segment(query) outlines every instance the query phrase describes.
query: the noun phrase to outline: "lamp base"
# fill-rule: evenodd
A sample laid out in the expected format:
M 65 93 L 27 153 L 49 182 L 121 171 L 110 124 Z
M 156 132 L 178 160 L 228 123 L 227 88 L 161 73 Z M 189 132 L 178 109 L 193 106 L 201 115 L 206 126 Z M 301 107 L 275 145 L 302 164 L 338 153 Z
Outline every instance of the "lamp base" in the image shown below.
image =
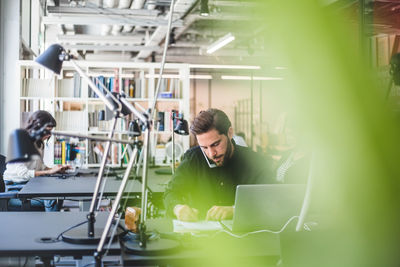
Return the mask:
M 98 244 L 101 238 L 103 232 L 103 228 L 96 228 L 95 226 L 94 236 L 89 238 L 88 233 L 87 225 L 83 225 L 87 227 L 80 227 L 74 228 L 62 234 L 62 240 L 68 243 L 79 244 Z M 111 236 L 110 232 L 107 237 L 106 242 L 108 242 Z M 117 236 L 118 235 L 114 235 L 113 240 L 114 242 Z
M 134 235 L 128 237 L 130 238 L 125 237 L 122 242 L 126 252 L 135 254 L 136 255 L 147 255 L 145 256 L 160 255 L 170 254 L 177 251 L 180 245 L 178 241 L 163 238 L 159 238 L 152 240 L 147 240 L 146 247 L 141 247 L 139 239 Z

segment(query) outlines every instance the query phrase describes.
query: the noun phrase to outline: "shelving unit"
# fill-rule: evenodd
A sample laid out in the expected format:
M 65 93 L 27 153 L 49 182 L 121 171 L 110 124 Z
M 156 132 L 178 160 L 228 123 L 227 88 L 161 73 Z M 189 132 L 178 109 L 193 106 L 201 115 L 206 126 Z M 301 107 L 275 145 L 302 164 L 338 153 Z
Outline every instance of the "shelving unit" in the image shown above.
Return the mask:
M 42 109 L 49 111 L 57 120 L 57 130 L 72 133 L 78 133 L 88 135 L 107 135 L 109 129 L 108 122 L 98 121 L 98 114 L 104 110 L 105 116 L 109 115 L 102 101 L 94 95 L 86 83 L 77 74 L 70 62 L 64 62 L 62 73 L 58 76 L 43 68 L 33 61 L 17 61 L 20 111 L 19 124 L 23 127 L 22 123 L 31 112 Z M 110 91 L 125 92 L 129 101 L 136 107 L 140 106 L 146 109 L 152 106 L 157 83 L 160 64 L 153 63 L 100 62 L 76 61 L 89 77 L 94 77 L 119 86 L 112 86 Z M 190 88 L 189 75 L 190 69 L 188 64 L 166 64 L 159 96 L 163 94 L 164 98 L 158 98 L 156 108 L 157 112 L 164 112 L 170 115 L 171 110 L 177 110 L 188 119 L 190 108 L 189 94 Z M 100 164 L 94 161 L 94 155 L 92 142 L 87 140 L 75 140 L 80 148 L 85 151 L 82 163 L 85 167 L 97 166 Z M 56 140 L 52 137 L 46 148 L 45 161 L 49 166 L 58 162 L 60 140 Z M 123 148 L 115 143 L 111 149 L 111 166 L 119 166 L 127 160 L 121 159 Z M 127 138 L 126 131 L 130 120 L 134 119 L 130 114 L 129 118 L 119 119 L 117 125 L 115 138 Z M 171 135 L 171 131 L 165 132 L 157 132 L 157 138 L 153 137 L 157 142 L 151 144 L 151 156 L 154 157 L 156 143 L 166 143 Z M 189 149 L 189 136 L 176 136 L 176 141 L 182 145 L 184 150 Z M 132 95 L 132 85 L 134 84 L 134 91 Z M 164 128 L 172 129 L 172 126 Z

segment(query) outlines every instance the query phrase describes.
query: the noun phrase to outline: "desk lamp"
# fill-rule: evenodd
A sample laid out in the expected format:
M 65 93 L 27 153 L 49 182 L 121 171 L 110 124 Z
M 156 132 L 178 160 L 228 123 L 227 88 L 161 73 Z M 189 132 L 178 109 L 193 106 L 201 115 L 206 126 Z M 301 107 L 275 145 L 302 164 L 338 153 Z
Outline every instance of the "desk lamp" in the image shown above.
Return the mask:
M 70 61 L 74 68 L 87 83 L 89 86 L 104 103 L 108 109 L 114 112 L 114 117 L 112 123 L 112 127 L 108 135 L 108 139 L 112 139 L 114 132 L 117 120 L 122 111 L 122 106 L 119 100 L 104 87 L 103 90 L 108 94 L 104 94 L 83 71 L 76 63 L 73 59 L 73 56 L 66 52 L 66 50 L 61 46 L 57 44 L 53 44 L 36 59 L 35 61 L 41 65 L 49 69 L 55 73 L 60 74 L 62 67 L 63 61 Z M 94 226 L 95 222 L 95 211 L 98 201 L 99 190 L 102 183 L 104 171 L 111 144 L 111 141 L 107 141 L 106 146 L 97 178 L 88 216 L 87 215 L 88 223 L 88 228 L 87 232 L 82 231 L 81 228 L 75 228 L 70 231 L 66 232 L 63 238 L 65 241 L 73 243 L 95 243 L 99 242 L 101 230 L 95 230 Z
M 11 133 L 9 138 L 7 158 L 7 163 L 24 162 L 28 161 L 32 159 L 36 156 L 40 155 L 38 151 L 34 146 L 33 139 L 26 130 L 22 129 L 17 129 Z
M 175 117 L 175 112 L 173 112 L 173 121 L 177 121 L 175 129 L 173 130 L 172 137 L 172 174 L 176 173 L 175 172 L 175 136 L 174 138 L 175 133 L 179 135 L 187 135 L 189 134 L 188 123 L 187 121 L 183 119 L 183 116 L 179 117 Z
M 137 116 L 143 125 L 144 131 L 144 141 L 141 156 L 143 155 L 142 193 L 140 224 L 139 225 L 139 240 L 131 240 L 131 242 L 125 242 L 124 245 L 126 250 L 138 254 L 156 254 L 173 250 L 180 244 L 173 240 L 159 238 L 155 240 L 149 240 L 149 236 L 146 232 L 147 200 L 147 180 L 148 158 L 150 134 L 152 123 L 151 121 L 154 117 L 157 98 L 160 87 L 166 58 L 166 54 L 169 42 L 170 33 L 172 22 L 172 17 L 174 10 L 175 1 L 171 0 L 167 31 L 164 44 L 164 49 L 160 69 L 159 77 L 152 105 L 149 114 L 145 116 L 139 113 L 142 116 Z M 129 163 L 121 184 L 120 189 L 115 200 L 101 239 L 94 255 L 96 266 L 100 267 L 102 258 L 103 248 L 105 241 L 118 206 L 129 175 L 130 170 L 137 155 L 137 149 L 135 149 Z M 120 98 L 120 101 L 124 104 L 135 114 L 139 112 L 124 98 Z
M 147 197 L 148 193 L 147 182 L 148 159 L 149 145 L 151 121 L 147 116 L 144 116 L 139 113 L 138 117 L 144 129 L 144 139 L 142 151 L 143 155 L 142 193 L 141 207 L 142 213 L 141 211 L 139 230 L 139 239 L 131 242 L 132 243 L 125 243 L 125 248 L 129 251 L 133 251 L 139 254 L 152 254 L 175 249 L 179 244 L 175 241 L 167 239 L 148 240 L 148 236 L 146 232 L 146 228 L 145 224 L 147 212 Z M 115 199 L 98 246 L 94 255 L 96 262 L 96 266 L 101 266 L 101 262 L 103 250 L 107 237 L 109 234 L 112 224 L 128 180 L 132 168 L 138 156 L 138 142 L 135 142 L 133 151 L 120 185 L 117 195 Z M 139 112 L 125 99 L 120 97 L 120 101 L 130 110 L 135 114 Z
M 172 110 L 172 117 L 173 125 L 176 128 L 172 128 L 171 137 L 172 141 L 171 143 L 167 143 L 165 150 L 166 150 L 167 158 L 171 156 L 171 168 L 161 168 L 154 171 L 158 174 L 163 174 L 170 175 L 175 173 L 175 162 L 176 154 L 175 137 L 175 133 L 179 135 L 188 135 L 189 133 L 188 124 L 186 120 L 184 120 L 182 116 L 176 117 L 176 115 L 175 110 Z M 180 147 L 181 151 L 182 150 L 184 149 Z
M 389 69 L 390 78 L 386 94 L 386 100 L 387 100 L 390 94 L 390 92 L 393 86 L 393 82 L 396 85 L 400 85 L 400 53 L 398 53 L 393 55 L 390 61 L 390 71 Z

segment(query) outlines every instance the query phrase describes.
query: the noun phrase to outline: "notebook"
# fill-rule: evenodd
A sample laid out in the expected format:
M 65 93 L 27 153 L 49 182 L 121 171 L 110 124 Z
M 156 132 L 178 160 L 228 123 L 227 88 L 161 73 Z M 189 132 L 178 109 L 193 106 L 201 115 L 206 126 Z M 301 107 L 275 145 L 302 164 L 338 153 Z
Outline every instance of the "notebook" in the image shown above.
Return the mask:
M 261 185 L 238 185 L 235 197 L 235 210 L 233 220 L 226 220 L 220 221 L 223 227 L 233 232 L 247 232 L 261 230 L 266 230 L 279 231 L 291 217 L 299 215 L 305 192 L 305 185 L 295 184 L 265 184 Z

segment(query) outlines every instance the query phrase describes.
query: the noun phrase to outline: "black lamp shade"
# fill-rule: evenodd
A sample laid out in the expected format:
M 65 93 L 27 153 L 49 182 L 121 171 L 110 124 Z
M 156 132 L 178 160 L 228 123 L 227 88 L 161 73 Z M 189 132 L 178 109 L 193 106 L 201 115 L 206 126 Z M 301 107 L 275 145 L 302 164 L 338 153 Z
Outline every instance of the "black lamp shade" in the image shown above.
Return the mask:
M 178 120 L 177 124 L 174 130 L 175 133 L 179 135 L 188 135 L 189 133 L 188 123 L 187 121 L 183 119 L 184 120 Z
M 208 16 L 209 14 L 208 0 L 201 0 L 200 3 L 200 15 L 203 16 Z
M 41 156 L 35 147 L 32 139 L 27 131 L 22 129 L 17 129 L 12 132 L 9 138 L 8 148 L 7 163 L 21 162 L 25 162 L 31 160 L 34 155 Z
M 400 53 L 396 53 L 398 54 L 393 55 L 390 62 L 390 70 L 389 72 L 393 79 L 394 84 L 396 85 L 400 85 Z
M 129 123 L 129 136 L 131 136 L 136 137 L 141 135 L 141 130 L 140 126 L 138 122 L 138 120 L 134 120 Z
M 49 69 L 58 74 L 60 74 L 62 67 L 63 60 L 59 56 L 65 51 L 63 47 L 57 44 L 53 44 L 38 57 L 37 57 L 35 61 L 41 65 Z

